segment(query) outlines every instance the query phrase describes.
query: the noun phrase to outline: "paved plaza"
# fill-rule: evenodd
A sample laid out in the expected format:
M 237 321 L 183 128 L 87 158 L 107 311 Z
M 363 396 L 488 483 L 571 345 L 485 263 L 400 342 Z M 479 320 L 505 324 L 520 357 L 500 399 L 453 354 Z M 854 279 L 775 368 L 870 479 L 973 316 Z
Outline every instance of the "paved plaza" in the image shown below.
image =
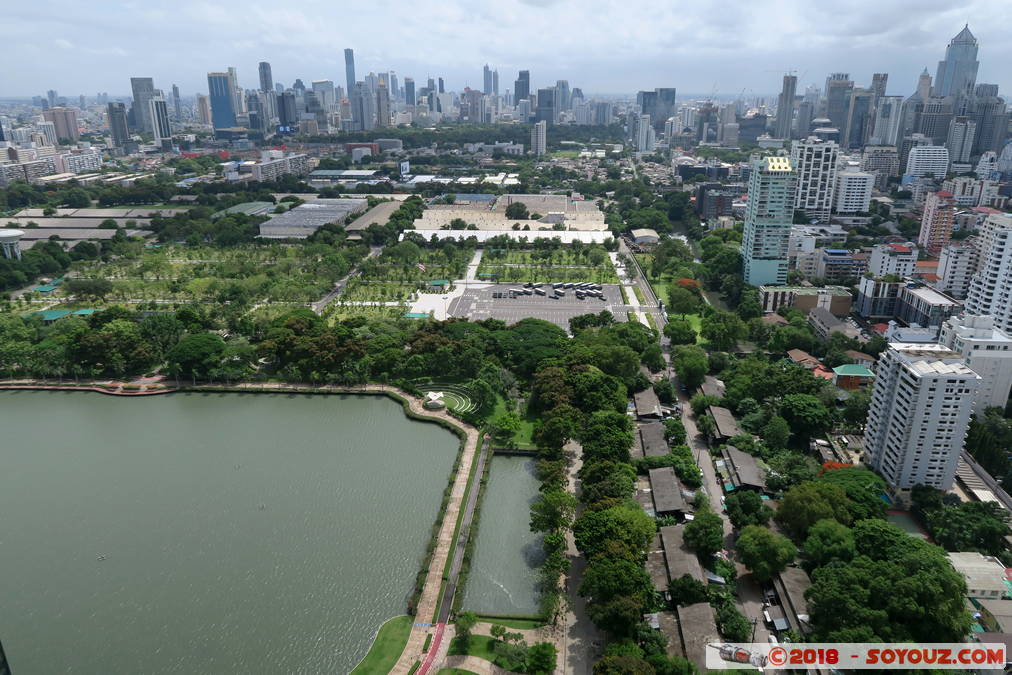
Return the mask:
M 564 296 L 554 300 L 550 284 L 541 287 L 547 292 L 545 296 L 534 294 L 509 298 L 509 290 L 522 288 L 522 283 L 509 284 L 490 284 L 464 289 L 460 296 L 450 300 L 449 315 L 455 317 L 464 317 L 475 321 L 490 318 L 499 319 L 511 324 L 526 318 L 539 318 L 556 324 L 568 331 L 570 319 L 576 316 L 608 310 L 613 313 L 617 321 L 627 321 L 627 311 L 635 308 L 625 305 L 618 284 L 603 284 L 604 299 L 589 296 L 581 300 L 577 298 L 574 289 L 567 289 Z M 504 297 L 492 297 L 500 292 Z

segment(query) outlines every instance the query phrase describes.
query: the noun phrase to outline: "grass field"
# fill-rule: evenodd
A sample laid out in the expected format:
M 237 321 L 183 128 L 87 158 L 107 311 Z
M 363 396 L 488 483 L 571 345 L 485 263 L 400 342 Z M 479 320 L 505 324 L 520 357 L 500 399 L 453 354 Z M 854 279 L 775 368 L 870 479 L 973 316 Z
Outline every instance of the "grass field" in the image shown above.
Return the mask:
M 352 675 L 370 675 L 376 673 L 385 673 L 390 671 L 404 649 L 410 632 L 413 620 L 411 616 L 399 616 L 391 619 L 382 625 L 368 653 L 361 663 L 352 671 Z
M 478 675 L 472 671 L 461 669 L 449 668 L 445 668 L 438 671 L 437 675 Z
M 491 661 L 495 661 L 496 655 L 493 650 L 495 639 L 489 636 L 472 635 L 466 647 L 462 643 L 460 638 L 454 638 L 449 649 L 449 655 L 467 655 L 474 656 Z
M 383 302 L 400 301 L 406 301 L 411 294 L 416 290 L 416 284 L 412 283 L 382 282 L 366 282 L 352 278 L 339 298 L 344 301 L 379 301 Z
M 613 268 L 609 267 L 572 267 L 521 265 L 513 266 L 509 265 L 487 264 L 483 262 L 478 269 L 478 275 L 493 275 L 500 282 L 577 282 L 618 283 L 618 278 Z
M 527 450 L 536 448 L 532 439 L 535 417 L 528 415 L 523 415 L 521 418 L 521 425 L 513 439 L 516 444 L 518 449 Z M 493 420 L 507 411 L 507 400 L 501 396 L 498 396 L 496 406 L 489 418 Z

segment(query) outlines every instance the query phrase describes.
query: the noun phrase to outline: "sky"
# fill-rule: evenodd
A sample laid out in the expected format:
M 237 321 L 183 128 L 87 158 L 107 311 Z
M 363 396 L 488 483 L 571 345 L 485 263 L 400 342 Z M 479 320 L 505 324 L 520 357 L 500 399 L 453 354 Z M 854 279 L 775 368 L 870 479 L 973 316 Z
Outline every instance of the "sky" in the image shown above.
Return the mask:
M 412 3 L 403 0 L 266 2 L 259 0 L 99 0 L 35 0 L 29 3 L 7 3 L 3 10 L 4 52 L 10 57 L 0 79 L 0 98 L 39 95 L 51 88 L 68 97 L 106 92 L 113 96 L 128 94 L 130 76 L 149 76 L 166 92 L 177 83 L 184 96 L 207 91 L 206 73 L 236 66 L 242 87 L 258 87 L 257 62 L 270 61 L 275 80 L 290 86 L 298 76 L 308 85 L 315 78 L 345 82 L 343 48 L 354 48 L 358 80 L 371 71 L 393 70 L 422 84 L 428 76 L 444 76 L 448 89 L 482 88 L 482 66 L 487 62 L 500 70 L 500 91 L 511 90 L 519 69 L 531 70 L 532 89 L 565 79 L 588 94 L 624 94 L 657 87 L 675 87 L 681 94 L 765 95 L 778 93 L 783 73 L 796 70 L 799 95 L 807 84 L 822 86 L 829 72 L 849 72 L 859 86 L 870 86 L 872 72 L 889 73 L 888 94 L 909 95 L 924 66 L 933 75 L 947 43 L 967 21 L 980 44 L 978 82 L 998 83 L 1004 96 L 1012 91 L 1011 1 L 1003 0 L 733 0 L 710 2 L 675 0 L 438 0 Z

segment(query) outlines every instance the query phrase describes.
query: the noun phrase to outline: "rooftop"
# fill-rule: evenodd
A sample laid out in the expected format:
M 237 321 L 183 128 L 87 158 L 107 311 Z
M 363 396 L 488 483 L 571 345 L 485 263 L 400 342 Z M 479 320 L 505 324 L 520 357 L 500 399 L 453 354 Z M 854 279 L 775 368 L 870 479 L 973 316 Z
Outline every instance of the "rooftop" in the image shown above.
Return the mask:
M 931 305 L 958 305 L 962 303 L 927 286 L 923 286 L 914 288 L 906 287 L 905 292 L 916 297 Z
M 783 172 L 787 172 L 792 171 L 792 166 L 789 158 L 785 157 L 766 157 L 766 167 L 768 171 Z
M 840 376 L 861 377 L 874 377 L 874 373 L 865 366 L 857 364 L 845 364 L 833 368 L 833 372 Z
M 851 296 L 850 291 L 844 287 L 836 286 L 817 287 L 813 286 L 780 286 L 766 285 L 760 287 L 760 292 L 790 292 L 796 295 L 821 295 L 844 296 Z

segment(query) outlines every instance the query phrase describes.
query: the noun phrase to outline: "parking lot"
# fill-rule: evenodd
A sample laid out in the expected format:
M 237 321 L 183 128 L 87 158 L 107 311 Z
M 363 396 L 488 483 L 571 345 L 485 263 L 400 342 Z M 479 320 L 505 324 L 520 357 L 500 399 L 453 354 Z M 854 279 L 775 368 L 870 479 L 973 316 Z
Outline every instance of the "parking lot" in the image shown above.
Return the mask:
M 618 285 L 604 284 L 602 288 L 604 299 L 589 297 L 578 299 L 574 289 L 567 289 L 564 296 L 553 299 L 551 285 L 541 286 L 547 295 L 520 295 L 514 298 L 509 297 L 509 289 L 521 289 L 523 284 L 493 284 L 480 288 L 469 288 L 459 297 L 451 301 L 448 315 L 476 320 L 495 318 L 511 324 L 526 318 L 537 318 L 552 322 L 567 330 L 571 317 L 608 310 L 613 313 L 617 321 L 626 321 L 629 307 L 625 305 Z M 505 297 L 492 297 L 500 293 Z

